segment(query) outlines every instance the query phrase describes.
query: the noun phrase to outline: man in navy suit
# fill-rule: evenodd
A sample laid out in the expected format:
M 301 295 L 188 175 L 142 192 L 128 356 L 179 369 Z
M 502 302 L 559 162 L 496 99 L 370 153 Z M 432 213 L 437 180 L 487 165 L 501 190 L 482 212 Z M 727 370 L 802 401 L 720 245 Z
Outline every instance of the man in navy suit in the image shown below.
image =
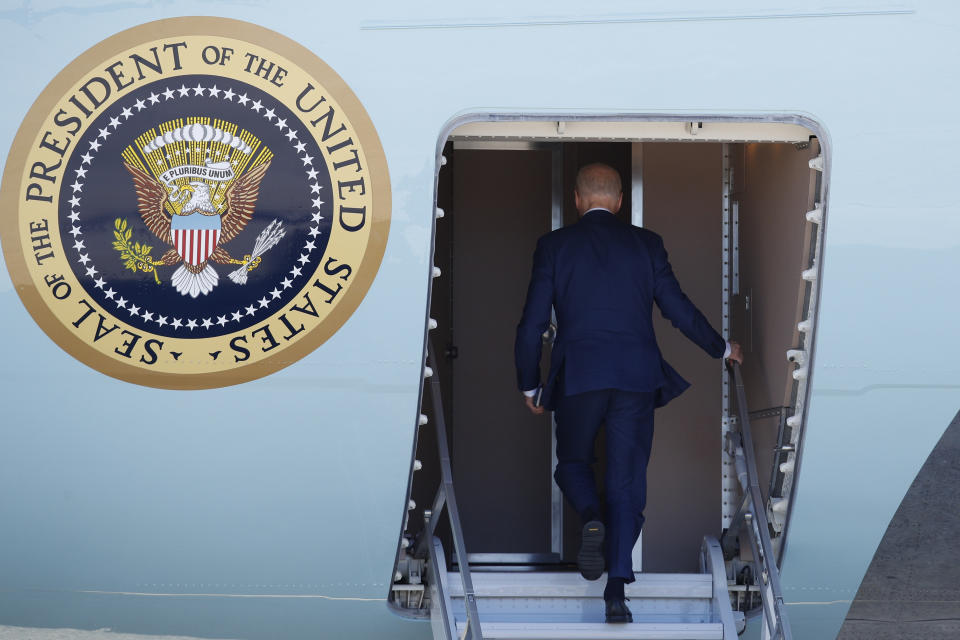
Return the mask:
M 654 410 L 680 394 L 690 385 L 663 360 L 656 342 L 652 320 L 653 302 L 673 325 L 713 357 L 743 361 L 739 344 L 726 342 L 682 291 L 671 269 L 661 237 L 651 231 L 623 223 L 615 217 L 622 203 L 621 177 L 612 167 L 594 163 L 580 169 L 576 180 L 575 201 L 580 217 L 577 223 L 544 235 L 537 244 L 526 302 L 517 331 L 515 353 L 519 387 L 531 412 L 541 415 L 544 406 L 555 411 L 558 463 L 553 477 L 584 523 L 578 565 L 585 579 L 599 579 L 606 563 L 608 579 L 604 594 L 607 622 L 632 622 L 632 616 L 624 601 L 624 585 L 634 581 L 631 552 L 641 532 L 646 495 L 646 471 L 652 443 Z M 606 513 L 604 518 L 592 470 L 594 442 L 601 424 L 606 424 Z M 542 338 L 550 323 L 552 306 L 556 310 L 557 328 L 546 385 L 540 386 Z

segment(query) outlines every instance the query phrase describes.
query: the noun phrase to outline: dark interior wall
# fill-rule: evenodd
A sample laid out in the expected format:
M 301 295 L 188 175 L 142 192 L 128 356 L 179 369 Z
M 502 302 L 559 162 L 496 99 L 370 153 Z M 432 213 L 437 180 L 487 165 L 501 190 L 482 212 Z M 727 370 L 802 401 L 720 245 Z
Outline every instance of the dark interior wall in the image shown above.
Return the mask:
M 552 157 L 550 151 L 455 150 L 456 168 L 453 178 L 453 257 L 451 278 L 453 342 L 459 354 L 453 362 L 453 415 L 452 464 L 467 548 L 472 553 L 517 553 L 550 551 L 551 430 L 549 415 L 535 416 L 526 409 L 517 387 L 513 355 L 515 333 L 526 295 L 537 238 L 551 230 Z M 544 365 L 549 352 L 545 348 Z
M 673 571 L 699 571 L 699 547 L 705 534 L 719 535 L 721 528 L 721 364 L 685 337 L 655 310 L 655 330 L 663 356 L 692 386 L 684 394 L 656 412 L 654 442 L 648 476 L 648 498 L 643 539 L 643 570 L 656 572 Z M 675 274 L 684 291 L 719 332 L 721 327 L 722 146 L 714 143 L 645 143 L 643 149 L 643 226 L 662 236 Z
M 740 270 L 741 292 L 736 301 L 739 320 L 734 327 L 745 350 L 744 383 L 750 410 L 792 405 L 793 373 L 795 366 L 786 360 L 786 351 L 801 344 L 797 324 L 803 317 L 805 282 L 801 278 L 801 272 L 810 266 L 810 226 L 804 214 L 813 207 L 815 177 L 807 161 L 819 153 L 819 147 L 815 139 L 808 148 L 799 149 L 793 143 L 737 145 L 737 191 L 734 196 L 740 202 Z M 766 493 L 774 464 L 773 455 L 778 429 L 778 420 L 766 418 L 752 422 L 761 488 Z

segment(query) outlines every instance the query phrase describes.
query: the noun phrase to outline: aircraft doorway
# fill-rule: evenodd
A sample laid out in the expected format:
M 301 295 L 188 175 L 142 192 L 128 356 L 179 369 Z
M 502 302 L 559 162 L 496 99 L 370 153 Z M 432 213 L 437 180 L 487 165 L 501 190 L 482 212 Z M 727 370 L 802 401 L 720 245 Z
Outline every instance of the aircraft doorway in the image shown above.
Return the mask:
M 430 317 L 434 375 L 440 390 L 463 540 L 472 570 L 541 572 L 573 567 L 579 540 L 580 521 L 563 500 L 553 480 L 554 454 L 552 416 L 532 416 L 517 391 L 513 357 L 514 334 L 525 298 L 537 237 L 578 220 L 572 193 L 577 168 L 591 162 L 605 162 L 619 171 L 625 188 L 620 220 L 649 228 L 662 236 L 680 285 L 716 329 L 745 346 L 746 361 L 742 369 L 754 430 L 754 451 L 765 498 L 782 510 L 772 512 L 775 544 L 782 549 L 786 516 L 806 394 L 804 371 L 816 307 L 815 270 L 822 240 L 820 144 L 803 126 L 774 123 L 717 123 L 705 130 L 696 123 L 578 123 L 597 136 L 567 129 L 569 140 L 559 134 L 561 122 L 479 122 L 456 129 L 447 142 L 437 184 L 437 220 Z M 664 356 L 693 386 L 657 414 L 644 532 L 633 564 L 645 572 L 695 572 L 704 535 L 720 536 L 737 512 L 739 490 L 729 438 L 732 394 L 723 369 L 655 312 L 656 335 Z M 440 472 L 425 465 L 412 478 L 404 536 L 423 558 L 423 521 L 429 521 Z M 425 533 L 439 537 L 451 571 L 459 565 L 445 518 Z M 414 457 L 429 461 L 436 451 L 430 429 L 420 429 Z M 602 479 L 603 430 L 598 443 L 598 481 Z M 426 392 L 422 413 L 436 412 Z M 545 336 L 543 369 L 549 361 L 549 336 Z M 742 610 L 756 605 L 748 596 Z

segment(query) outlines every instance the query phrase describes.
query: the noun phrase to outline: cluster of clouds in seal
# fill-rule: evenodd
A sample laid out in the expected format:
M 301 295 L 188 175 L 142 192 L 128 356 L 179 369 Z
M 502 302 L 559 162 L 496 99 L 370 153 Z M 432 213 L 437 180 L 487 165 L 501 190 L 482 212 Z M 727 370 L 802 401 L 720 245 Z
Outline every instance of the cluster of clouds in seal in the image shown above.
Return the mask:
M 238 137 L 219 128 L 204 124 L 195 123 L 173 129 L 154 139 L 143 147 L 144 152 L 149 153 L 175 142 L 218 142 L 231 147 L 245 154 L 249 154 L 253 150 L 250 146 Z

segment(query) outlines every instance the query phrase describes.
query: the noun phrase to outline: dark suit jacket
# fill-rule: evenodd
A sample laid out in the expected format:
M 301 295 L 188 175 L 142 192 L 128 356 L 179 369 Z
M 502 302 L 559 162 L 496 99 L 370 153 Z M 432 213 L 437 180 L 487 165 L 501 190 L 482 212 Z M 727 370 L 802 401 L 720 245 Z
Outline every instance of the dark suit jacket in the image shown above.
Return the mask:
M 586 213 L 576 224 L 553 231 L 540 238 L 534 255 L 532 276 L 516 338 L 515 357 L 520 390 L 534 389 L 539 385 L 542 335 L 549 325 L 552 305 L 556 310 L 558 331 L 553 346 L 550 370 L 544 389 L 543 404 L 552 410 L 560 396 L 601 389 L 657 392 L 657 406 L 662 406 L 690 386 L 661 356 L 652 325 L 652 305 L 656 302 L 665 318 L 714 358 L 723 357 L 725 342 L 683 292 L 674 276 L 660 235 L 622 222 L 609 212 L 597 210 Z

